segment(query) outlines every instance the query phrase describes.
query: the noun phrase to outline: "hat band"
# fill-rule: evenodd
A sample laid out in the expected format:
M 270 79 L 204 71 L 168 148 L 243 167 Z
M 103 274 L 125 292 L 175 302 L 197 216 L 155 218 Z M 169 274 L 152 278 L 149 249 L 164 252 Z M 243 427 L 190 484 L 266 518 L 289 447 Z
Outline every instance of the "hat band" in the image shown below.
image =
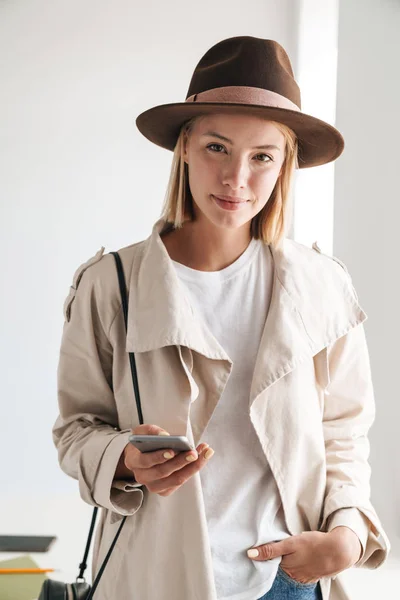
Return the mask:
M 274 107 L 299 111 L 301 110 L 297 105 L 287 98 L 275 92 L 256 87 L 242 86 L 227 86 L 225 87 L 215 88 L 195 94 L 187 98 L 185 102 L 210 102 L 233 103 L 252 104 L 257 105 Z

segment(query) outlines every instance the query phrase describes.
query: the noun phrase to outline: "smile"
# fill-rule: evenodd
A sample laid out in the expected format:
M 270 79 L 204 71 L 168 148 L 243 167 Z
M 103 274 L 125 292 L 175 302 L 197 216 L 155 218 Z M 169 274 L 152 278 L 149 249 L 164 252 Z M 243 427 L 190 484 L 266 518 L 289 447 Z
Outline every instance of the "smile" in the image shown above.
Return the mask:
M 246 200 L 240 201 L 230 201 L 224 200 L 212 195 L 212 197 L 217 205 L 222 208 L 226 210 L 234 211 L 236 210 L 240 210 L 247 202 Z

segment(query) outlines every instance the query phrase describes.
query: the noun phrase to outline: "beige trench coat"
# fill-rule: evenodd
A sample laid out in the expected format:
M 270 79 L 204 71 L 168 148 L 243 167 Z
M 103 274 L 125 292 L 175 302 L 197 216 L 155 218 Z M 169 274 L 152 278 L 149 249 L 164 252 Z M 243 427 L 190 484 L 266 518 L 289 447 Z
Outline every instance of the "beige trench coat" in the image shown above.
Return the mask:
M 164 223 L 159 219 L 148 239 L 120 250 L 129 292 L 129 324 L 126 338 L 114 257 L 103 250 L 78 269 L 64 307 L 65 318 L 58 373 L 59 416 L 52 430 L 62 470 L 79 482 L 80 493 L 85 502 L 103 508 L 94 546 L 93 572 L 97 572 L 124 515 L 129 515 L 97 591 L 96 600 L 216 600 L 211 553 L 199 473 L 168 498 L 151 493 L 143 486 L 112 480 L 117 464 L 131 430 L 139 424 L 134 397 L 127 351 L 135 351 L 144 422 L 158 425 L 172 434 L 185 435 L 197 446 L 228 380 L 232 366 L 229 357 L 209 331 L 201 325 L 184 294 L 168 254 L 159 236 Z M 346 267 L 339 261 L 287 238 L 281 251 L 270 248 L 274 263 L 274 281 L 272 298 L 255 367 L 248 405 L 250 418 L 280 492 L 288 531 L 294 536 L 309 530 L 327 531 L 328 519 L 335 511 L 354 506 L 368 525 L 366 548 L 356 567 L 377 568 L 386 559 L 391 544 L 370 501 L 369 430 L 375 414 L 369 359 L 363 323 L 367 317 L 360 306 Z M 348 600 L 339 576 L 320 580 L 324 600 Z

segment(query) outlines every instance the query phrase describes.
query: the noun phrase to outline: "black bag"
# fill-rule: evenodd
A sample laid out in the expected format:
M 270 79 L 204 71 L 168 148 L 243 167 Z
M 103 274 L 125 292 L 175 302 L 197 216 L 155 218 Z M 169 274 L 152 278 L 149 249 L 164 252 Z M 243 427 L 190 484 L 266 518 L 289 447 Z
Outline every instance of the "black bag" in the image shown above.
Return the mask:
M 87 566 L 86 562 L 94 530 L 98 507 L 94 507 L 93 513 L 84 555 L 82 563 L 79 566 L 79 573 L 75 583 L 69 584 L 50 579 L 47 579 L 42 586 L 38 600 L 91 600 L 110 557 L 126 519 L 126 515 L 122 520 L 114 539 L 94 581 L 92 587 L 85 581 L 84 572 Z M 115 258 L 121 297 L 126 331 L 127 327 L 128 306 L 125 279 L 121 261 L 117 252 L 112 252 Z M 143 424 L 143 416 L 141 408 L 136 366 L 134 354 L 129 352 L 129 357 L 133 384 L 138 414 L 140 423 Z

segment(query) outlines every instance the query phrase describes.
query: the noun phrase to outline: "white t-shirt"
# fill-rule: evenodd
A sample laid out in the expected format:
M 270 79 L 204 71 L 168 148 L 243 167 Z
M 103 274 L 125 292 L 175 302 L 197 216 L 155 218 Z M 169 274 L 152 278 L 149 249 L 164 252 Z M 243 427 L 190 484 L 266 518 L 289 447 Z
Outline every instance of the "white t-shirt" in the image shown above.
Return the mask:
M 233 363 L 232 372 L 222 395 L 201 440 L 208 443 L 215 451 L 213 458 L 200 472 L 203 489 L 218 600 L 256 600 L 268 592 L 272 586 L 281 558 L 257 562 L 247 557 L 247 550 L 254 546 L 290 537 L 284 519 L 279 491 L 249 416 L 249 399 L 252 376 L 263 330 L 271 299 L 273 279 L 273 259 L 269 248 L 263 241 L 252 239 L 246 250 L 234 263 L 216 273 L 195 270 L 173 261 L 178 277 L 196 313 L 224 349 Z

